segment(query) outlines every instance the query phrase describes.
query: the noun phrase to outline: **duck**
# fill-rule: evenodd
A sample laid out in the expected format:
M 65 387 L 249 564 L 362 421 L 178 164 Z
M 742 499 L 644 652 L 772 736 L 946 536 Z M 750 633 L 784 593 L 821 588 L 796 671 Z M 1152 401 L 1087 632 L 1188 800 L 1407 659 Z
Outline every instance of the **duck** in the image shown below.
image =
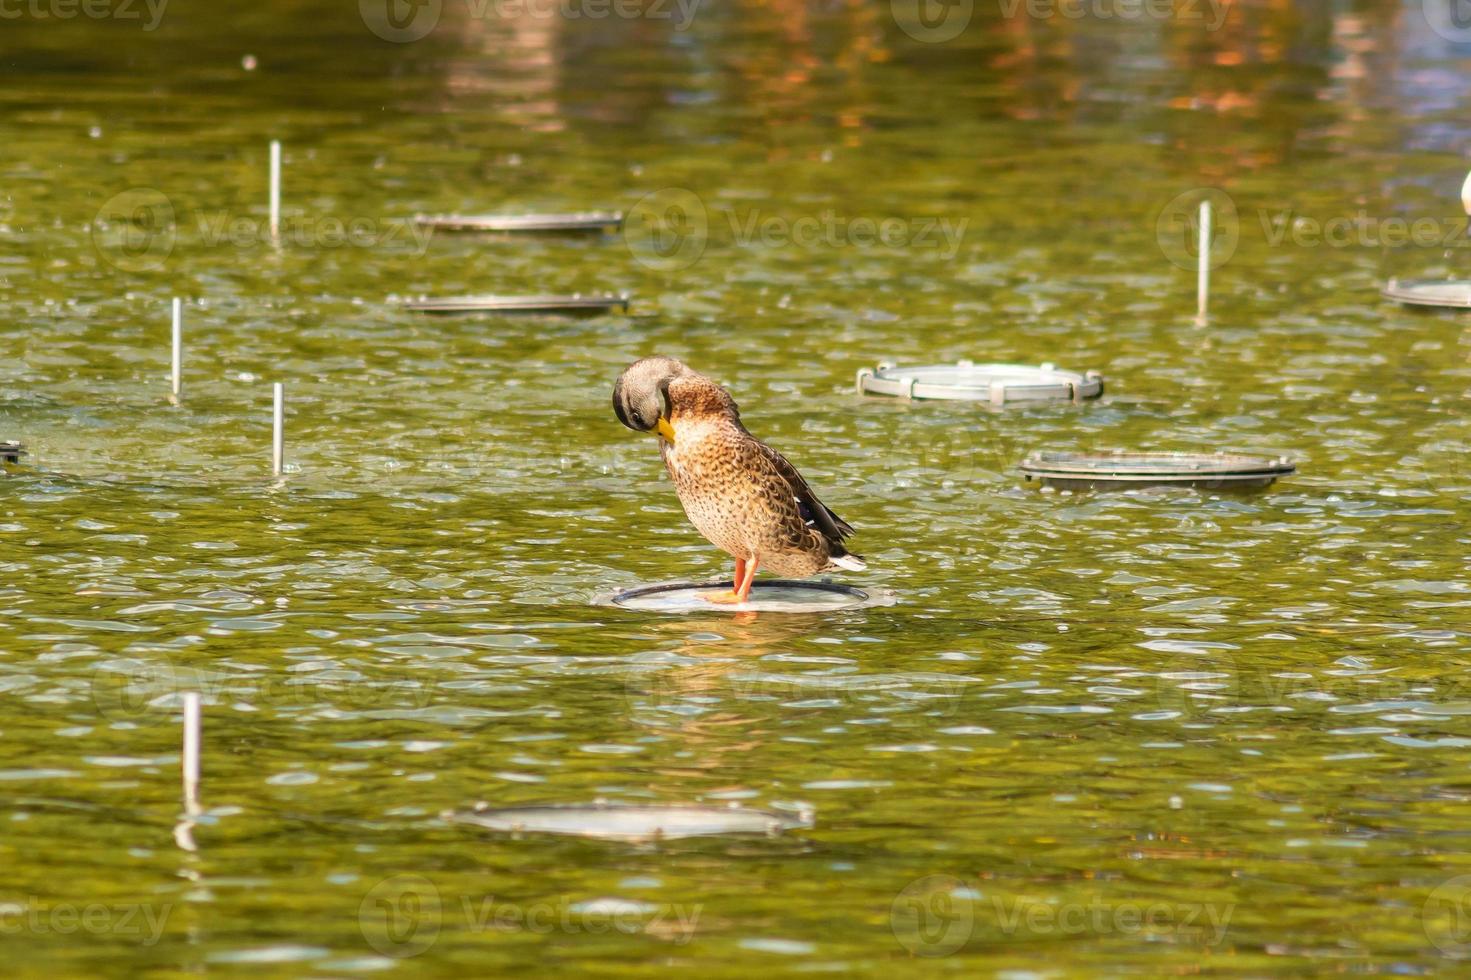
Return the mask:
M 849 552 L 843 543 L 855 529 L 821 502 L 796 468 L 784 456 L 751 434 L 742 422 L 737 403 L 721 385 L 671 357 L 659 355 L 639 359 L 624 370 L 614 385 L 612 399 L 615 416 L 627 428 L 657 436 L 661 457 L 687 518 L 706 539 L 735 560 L 731 591 L 704 594 L 715 603 L 746 603 L 758 568 L 785 578 L 804 578 L 834 570 L 861 571 L 867 567 L 863 557 Z

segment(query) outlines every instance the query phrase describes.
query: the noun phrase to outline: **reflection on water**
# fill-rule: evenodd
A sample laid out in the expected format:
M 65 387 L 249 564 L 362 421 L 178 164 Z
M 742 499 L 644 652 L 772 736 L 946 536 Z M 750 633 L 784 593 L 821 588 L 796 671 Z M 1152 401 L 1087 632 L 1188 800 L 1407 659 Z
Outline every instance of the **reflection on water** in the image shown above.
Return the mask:
M 867 971 L 902 957 L 971 972 L 1432 972 L 1468 952 L 1460 811 L 1471 687 L 1467 664 L 1470 333 L 1458 314 L 1417 314 L 1378 300 L 1386 274 L 1465 275 L 1466 249 L 1441 239 L 1384 244 L 1392 218 L 1460 229 L 1468 89 L 1456 36 L 1415 4 L 1203 3 L 1125 17 L 1124 6 L 975 5 L 969 29 L 942 43 L 915 40 L 884 3 L 739 2 L 595 19 L 448 2 L 422 39 L 394 44 L 369 31 L 354 5 L 300 1 L 168 9 L 154 31 L 115 17 L 6 21 L 0 291 L 11 325 L 0 342 L 0 437 L 26 441 L 32 454 L 0 480 L 0 815 L 9 879 L 0 892 L 0 928 L 23 975 L 139 975 L 253 966 L 283 975 L 683 966 Z M 644 582 L 720 578 L 728 565 L 687 526 L 650 441 L 630 437 L 607 409 L 610 381 L 637 355 L 675 354 L 729 384 L 751 429 L 783 450 L 856 528 L 871 570 L 843 581 L 898 592 L 898 605 L 815 617 L 720 613 L 667 617 L 595 604 L 596 597 Z M 647 845 L 490 836 L 440 820 L 443 810 L 599 800 L 813 810 L 810 831 Z M 1021 481 L 1015 463 L 1046 449 L 1251 450 L 1294 457 L 1300 474 L 1258 495 L 1043 493 Z M 966 358 L 1102 370 L 1110 384 L 1100 402 L 994 409 L 854 396 L 857 368 Z M 689 220 L 667 263 L 619 236 L 411 236 L 415 213 L 620 209 L 678 201 Z M 400 307 L 404 295 L 624 292 L 635 298 L 626 316 L 424 318 Z M 1195 325 L 1188 203 L 1210 188 L 1234 244 L 1214 274 L 1211 321 Z M 205 746 L 195 854 L 177 849 L 180 702 L 203 694 Z M 285 242 L 263 236 L 267 141 L 285 142 Z M 287 481 L 270 480 L 270 383 L 288 384 Z M 185 298 L 184 398 L 167 404 L 169 298 Z

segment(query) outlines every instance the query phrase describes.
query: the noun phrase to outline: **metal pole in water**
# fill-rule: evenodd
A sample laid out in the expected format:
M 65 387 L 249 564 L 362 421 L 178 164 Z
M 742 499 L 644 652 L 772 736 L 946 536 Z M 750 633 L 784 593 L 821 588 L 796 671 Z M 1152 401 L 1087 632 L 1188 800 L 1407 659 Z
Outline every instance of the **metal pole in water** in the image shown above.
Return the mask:
M 279 242 L 280 218 L 281 172 L 281 145 L 279 141 L 273 140 L 270 145 L 269 212 L 269 220 L 270 234 L 273 242 Z
M 173 397 L 177 400 L 181 393 L 182 347 L 182 307 L 180 298 L 174 297 L 172 301 L 172 348 L 171 371 L 171 385 Z
M 201 737 L 201 709 L 200 694 L 193 692 L 183 694 L 183 742 L 182 771 L 184 806 L 187 814 L 194 815 L 200 812 L 199 797 Z
M 273 415 L 273 475 L 280 477 L 284 470 L 284 385 L 278 382 L 273 385 L 274 402 Z
M 1208 302 L 1211 240 L 1211 206 L 1209 200 L 1202 200 L 1199 207 L 1198 227 L 1199 231 L 1197 296 L 1198 306 L 1197 317 L 1201 320 L 1206 319 Z

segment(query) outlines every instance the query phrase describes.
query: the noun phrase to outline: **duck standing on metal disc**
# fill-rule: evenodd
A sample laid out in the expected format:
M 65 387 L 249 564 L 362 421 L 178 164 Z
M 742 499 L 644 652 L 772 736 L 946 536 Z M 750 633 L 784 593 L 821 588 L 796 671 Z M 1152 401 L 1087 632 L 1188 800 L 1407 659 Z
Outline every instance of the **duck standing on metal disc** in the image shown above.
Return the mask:
M 655 433 L 660 439 L 660 452 L 688 518 L 707 539 L 736 559 L 732 592 L 706 595 L 713 602 L 739 603 L 747 600 L 758 567 L 785 577 L 803 578 L 834 569 L 863 570 L 864 559 L 847 551 L 842 542 L 854 529 L 820 502 L 791 462 L 746 431 L 735 402 L 722 387 L 670 357 L 656 356 L 637 361 L 625 370 L 614 386 L 613 407 L 618 419 L 631 430 Z

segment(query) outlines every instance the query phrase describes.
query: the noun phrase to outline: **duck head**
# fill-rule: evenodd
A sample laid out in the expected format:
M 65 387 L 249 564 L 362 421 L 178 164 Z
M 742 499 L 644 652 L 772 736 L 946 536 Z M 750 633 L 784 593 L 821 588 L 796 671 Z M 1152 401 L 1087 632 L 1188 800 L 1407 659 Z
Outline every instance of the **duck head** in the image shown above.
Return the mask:
M 670 420 L 672 408 L 668 385 L 677 378 L 694 375 L 693 371 L 676 359 L 664 356 L 652 356 L 635 362 L 622 373 L 615 384 L 612 399 L 614 411 L 620 422 L 627 427 L 636 431 L 655 433 L 672 444 L 675 436 Z

